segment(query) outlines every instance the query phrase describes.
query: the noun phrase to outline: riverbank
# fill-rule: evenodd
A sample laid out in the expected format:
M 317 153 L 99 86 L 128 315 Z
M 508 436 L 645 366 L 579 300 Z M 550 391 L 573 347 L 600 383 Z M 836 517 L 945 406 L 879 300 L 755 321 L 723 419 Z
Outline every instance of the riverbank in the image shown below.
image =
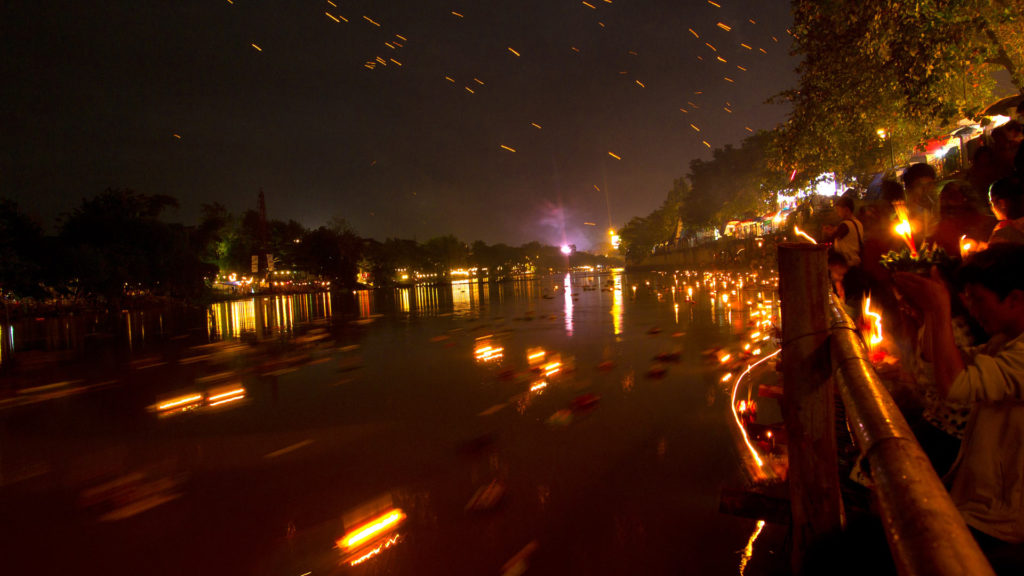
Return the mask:
M 700 269 L 729 270 L 774 269 L 777 263 L 777 245 L 780 237 L 774 236 L 753 238 L 726 238 L 691 247 L 687 246 L 658 252 L 647 256 L 640 262 L 628 263 L 626 268 L 630 271 Z

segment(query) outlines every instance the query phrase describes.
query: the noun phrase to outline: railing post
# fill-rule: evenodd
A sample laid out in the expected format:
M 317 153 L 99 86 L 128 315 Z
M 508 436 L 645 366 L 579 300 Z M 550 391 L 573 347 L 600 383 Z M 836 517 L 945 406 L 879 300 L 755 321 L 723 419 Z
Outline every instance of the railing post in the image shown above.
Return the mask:
M 841 532 L 844 522 L 838 474 L 834 394 L 830 376 L 828 338 L 829 333 L 827 247 L 804 243 L 781 243 L 778 252 L 779 286 L 782 332 L 782 365 L 784 392 L 782 407 L 784 421 L 789 438 L 788 475 L 791 502 L 793 542 L 792 566 L 795 573 L 801 573 L 806 553 L 817 542 Z
M 833 363 L 836 369 L 838 387 L 844 401 L 849 425 L 873 482 L 873 494 L 897 572 L 902 575 L 955 576 L 966 574 L 973 576 L 991 576 L 993 571 L 895 403 L 873 369 L 868 354 L 854 324 L 836 302 L 830 307 Z

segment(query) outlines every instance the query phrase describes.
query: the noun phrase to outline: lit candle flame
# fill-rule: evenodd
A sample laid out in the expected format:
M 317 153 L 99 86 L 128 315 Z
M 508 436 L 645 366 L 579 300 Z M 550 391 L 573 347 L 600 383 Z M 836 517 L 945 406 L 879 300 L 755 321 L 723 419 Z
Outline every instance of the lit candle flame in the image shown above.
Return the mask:
M 869 349 L 874 349 L 874 347 L 881 343 L 883 339 L 882 324 L 882 318 L 881 314 L 871 309 L 871 300 L 870 295 L 867 295 L 864 301 L 863 310 L 863 316 L 870 319 L 870 330 L 868 336 L 868 341 Z
M 904 241 L 907 244 L 913 259 L 918 259 L 918 254 L 913 237 L 911 225 L 909 221 L 909 212 L 905 202 L 901 201 L 894 201 L 892 204 L 899 221 L 894 230 Z
M 816 240 L 812 237 L 803 231 L 797 226 L 794 226 L 794 230 L 797 235 L 802 237 L 814 244 L 817 244 Z
M 964 235 L 959 239 L 959 248 L 961 257 L 966 258 L 978 249 L 978 243 Z

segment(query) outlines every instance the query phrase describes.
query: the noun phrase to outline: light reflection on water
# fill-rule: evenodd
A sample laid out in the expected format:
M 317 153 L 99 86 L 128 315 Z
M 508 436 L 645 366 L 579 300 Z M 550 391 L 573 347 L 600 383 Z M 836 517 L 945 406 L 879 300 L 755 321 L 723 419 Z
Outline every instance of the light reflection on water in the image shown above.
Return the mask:
M 325 293 L 257 296 L 252 298 L 211 304 L 207 310 L 207 330 L 210 341 L 237 339 L 245 335 L 254 335 L 260 338 L 272 334 L 286 334 L 292 332 L 297 324 L 328 318 L 332 314 L 331 293 Z M 363 299 L 359 298 L 360 312 L 363 307 Z
M 709 300 L 697 293 L 698 305 L 683 299 L 678 280 L 669 275 L 644 283 L 633 276 L 629 285 L 636 285 L 628 302 L 623 299 L 624 273 L 576 276 L 577 298 L 573 296 L 574 278 L 568 274 L 507 283 L 492 284 L 463 281 L 441 286 L 420 286 L 385 290 L 345 292 L 331 294 L 269 295 L 211 305 L 195 319 L 206 324 L 205 337 L 216 343 L 252 336 L 303 334 L 304 324 L 330 319 L 332 325 L 344 329 L 358 319 L 372 319 L 383 314 L 387 319 L 353 331 L 359 335 L 373 331 L 380 337 L 357 340 L 359 346 L 331 347 L 352 342 L 347 332 L 336 342 L 322 329 L 327 347 L 306 352 L 306 361 L 290 347 L 287 354 L 273 361 L 325 362 L 324 366 L 296 376 L 281 377 L 281 382 L 302 382 L 305 387 L 282 385 L 279 399 L 277 372 L 297 371 L 299 364 L 277 364 L 262 369 L 261 376 L 242 383 L 229 382 L 218 388 L 200 386 L 176 396 L 159 397 L 152 410 L 158 413 L 188 413 L 172 424 L 186 426 L 210 409 L 232 408 L 235 419 L 227 424 L 248 422 L 242 419 L 284 406 L 302 406 L 301 402 L 322 396 L 335 399 L 351 393 L 346 401 L 358 407 L 357 396 L 392 370 L 372 363 L 381 348 L 393 353 L 399 345 L 410 360 L 394 370 L 404 370 L 429 354 L 451 356 L 446 350 L 449 345 L 464 359 L 462 346 L 474 345 L 473 387 L 439 385 L 429 393 L 445 398 L 456 390 L 459 408 L 444 415 L 453 422 L 459 421 L 463 396 L 473 424 L 452 424 L 451 437 L 461 437 L 463 432 L 483 426 L 498 428 L 499 424 L 476 424 L 501 407 L 530 418 L 516 420 L 525 422 L 532 439 L 537 426 L 569 426 L 546 418 L 564 411 L 567 401 L 593 386 L 604 396 L 604 410 L 616 418 L 631 414 L 632 406 L 646 405 L 658 383 L 644 377 L 643 364 L 632 365 L 630 358 L 650 359 L 650 354 L 663 349 L 668 332 L 656 338 L 650 327 L 680 322 L 678 306 L 684 302 L 690 314 L 683 313 L 683 324 L 671 338 L 691 335 L 718 334 L 725 332 L 714 328 L 743 328 L 750 317 L 739 289 L 735 298 Z M 134 335 L 137 349 L 147 336 L 156 342 L 163 329 L 163 317 L 133 312 L 117 318 L 120 329 L 128 328 L 128 338 L 117 340 L 122 347 Z M 540 458 L 537 463 L 524 462 L 516 472 L 532 480 L 537 477 L 537 490 L 545 503 L 548 498 L 568 498 L 550 478 L 576 480 L 583 476 L 560 471 L 550 474 Z M 290 439 L 255 450 L 256 458 L 276 458 L 280 451 L 314 442 L 309 439 L 296 443 Z M 386 539 L 361 552 L 350 562 L 358 564 L 391 547 Z M 763 522 L 749 538 L 738 572 L 746 570 Z M 418 317 L 437 319 L 422 323 L 422 331 L 411 332 L 401 320 Z M 504 379 L 498 371 L 503 360 L 514 366 L 518 362 L 516 379 Z M 616 404 L 615 389 L 639 401 Z M 490 374 L 486 380 L 495 384 L 479 391 L 477 374 Z M 346 364 L 347 359 L 365 355 L 368 360 L 359 359 L 354 369 Z M 167 315 L 169 336 L 179 333 L 171 323 L 175 316 Z M 347 372 L 339 376 L 329 369 L 331 361 Z M 413 385 L 401 389 L 411 395 L 426 387 Z M 501 442 L 501 450 L 519 450 L 518 444 Z M 238 345 L 233 348 L 254 349 L 259 355 L 266 347 Z M 413 538 L 397 554 L 416 555 L 404 550 L 416 545 Z M 570 369 L 558 374 L 558 360 L 563 360 Z M 589 437 L 594 445 L 609 438 L 598 435 Z M 550 297 L 558 288 L 566 291 L 562 299 Z M 446 498 L 454 494 L 466 496 L 456 490 L 440 493 Z M 339 351 L 349 347 L 366 351 L 346 351 L 339 359 Z M 328 382 L 343 377 L 344 387 Z M 603 372 L 611 371 L 606 377 L 593 370 L 596 365 Z M 735 548 L 729 548 L 729 562 L 733 562 Z M 461 317 L 463 322 L 451 322 L 448 316 Z M 493 339 L 487 342 L 480 339 L 485 332 Z M 412 333 L 413 338 L 388 337 Z M 658 454 L 664 458 L 665 448 L 661 443 Z M 710 315 L 715 314 L 719 321 L 710 324 Z M 598 365 L 598 360 L 608 360 L 606 368 Z M 449 445 L 442 446 L 445 454 L 452 453 Z M 459 463 L 470 458 L 459 453 Z M 459 331 L 452 334 L 446 329 L 454 326 Z M 453 360 L 451 372 L 460 370 Z M 390 404 L 385 418 L 392 419 Z M 587 461 L 586 451 L 577 461 Z M 414 509 L 401 505 L 413 515 Z M 596 420 L 590 420 L 591 431 Z M 572 344 L 565 343 L 573 335 Z M 341 475 L 336 468 L 331 473 Z
M 462 279 L 447 285 L 422 285 L 399 288 L 330 293 L 263 295 L 246 299 L 214 303 L 203 312 L 206 337 L 210 342 L 290 334 L 303 323 L 328 320 L 361 319 L 369 320 L 383 316 L 422 318 L 445 316 L 472 318 L 482 317 L 504 305 L 528 303 L 525 309 L 528 316 L 542 306 L 540 298 L 561 288 L 565 292 L 555 312 L 563 314 L 565 335 L 572 336 L 585 309 L 573 296 L 574 281 L 597 291 L 598 307 L 610 315 L 611 331 L 616 337 L 623 334 L 627 312 L 638 296 L 634 288 L 629 303 L 623 298 L 625 273 L 614 269 L 602 274 L 543 276 L 493 284 Z M 10 363 L 16 351 L 81 352 L 91 340 L 109 341 L 135 354 L 159 345 L 169 336 L 181 332 L 183 318 L 180 312 L 167 309 L 121 311 L 114 316 L 114 324 L 107 323 L 99 312 L 47 319 L 23 318 L 10 325 L 0 326 L 0 363 Z M 696 306 L 688 299 L 687 312 L 681 319 L 674 306 L 669 311 L 669 321 L 693 323 L 695 311 L 710 316 L 713 326 L 738 329 L 746 315 L 732 308 L 733 301 L 743 297 L 739 294 L 727 302 L 715 297 L 718 281 L 705 277 L 702 298 Z M 695 296 L 692 286 L 687 285 L 687 297 Z M 666 280 L 665 295 L 675 282 Z M 611 301 L 603 300 L 604 291 L 611 292 Z M 742 309 L 742 300 L 735 303 Z
M 565 294 L 564 299 L 565 311 L 564 309 L 565 323 L 565 328 L 567 336 L 572 336 L 573 332 L 573 301 L 571 277 L 571 273 L 566 273 L 563 284 Z
M 612 272 L 613 284 L 613 302 L 611 312 L 612 317 L 614 334 L 619 336 L 622 332 L 623 299 L 622 292 L 623 288 L 622 283 L 622 274 L 618 272 Z

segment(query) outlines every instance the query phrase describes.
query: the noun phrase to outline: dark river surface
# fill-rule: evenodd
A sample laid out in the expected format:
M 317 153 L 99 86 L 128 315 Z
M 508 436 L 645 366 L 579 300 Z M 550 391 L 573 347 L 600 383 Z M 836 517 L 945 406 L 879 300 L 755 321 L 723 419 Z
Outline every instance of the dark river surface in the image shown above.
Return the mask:
M 125 312 L 111 322 L 88 316 L 26 320 L 4 328 L 0 355 L 0 574 L 247 574 L 289 576 L 332 574 L 781 574 L 787 567 L 784 527 L 719 513 L 719 491 L 745 483 L 723 369 L 701 353 L 718 346 L 738 347 L 750 333 L 750 302 L 774 297 L 774 285 L 746 277 L 742 286 L 693 275 L 608 273 L 554 276 L 494 285 L 472 283 L 349 293 L 267 296 L 214 304 L 207 311 Z

